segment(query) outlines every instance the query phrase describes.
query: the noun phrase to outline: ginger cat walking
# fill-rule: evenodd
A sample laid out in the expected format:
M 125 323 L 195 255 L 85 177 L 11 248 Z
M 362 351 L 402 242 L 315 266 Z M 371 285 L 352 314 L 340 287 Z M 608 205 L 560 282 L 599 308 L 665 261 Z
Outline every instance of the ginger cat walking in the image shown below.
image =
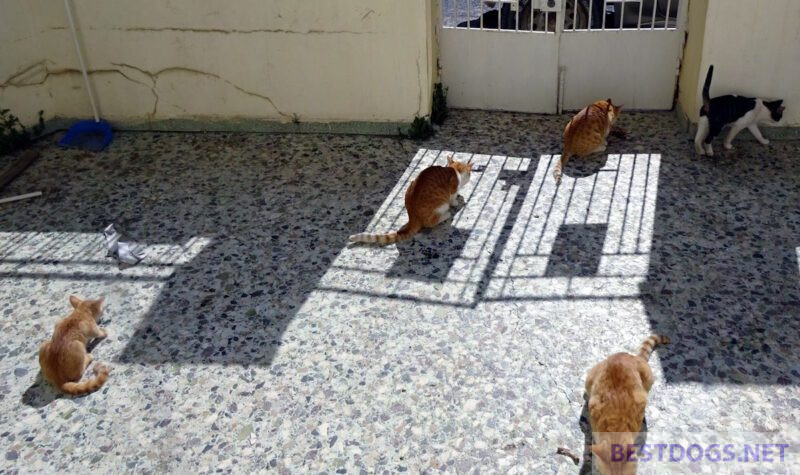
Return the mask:
M 557 185 L 561 183 L 562 169 L 572 156 L 586 156 L 591 154 L 605 151 L 607 144 L 607 137 L 614 123 L 620 114 L 622 107 L 612 104 L 611 98 L 598 101 L 588 106 L 576 114 L 566 126 L 563 136 L 564 145 L 561 160 L 556 163 L 553 174 Z
M 641 430 L 649 391 L 653 383 L 653 376 L 648 361 L 654 345 L 670 343 L 666 336 L 652 335 L 643 342 L 639 352 L 636 356 L 623 352 L 614 354 L 593 367 L 588 373 L 585 388 L 588 399 L 589 418 L 594 440 L 591 449 L 602 474 L 634 474 L 636 470 L 636 460 L 628 461 L 627 454 L 628 446 L 634 444 L 637 436 Z
M 425 227 L 431 228 L 451 217 L 450 208 L 457 206 L 458 190 L 469 181 L 472 169 L 471 159 L 466 163 L 453 160 L 452 155 L 447 157 L 447 166 L 431 166 L 422 171 L 419 175 L 410 185 L 405 195 L 405 205 L 408 216 L 408 222 L 399 231 L 382 234 L 362 233 L 349 236 L 350 242 L 359 242 L 387 244 L 409 239 Z
M 108 333 L 97 325 L 97 320 L 102 313 L 103 299 L 91 300 L 83 300 L 71 295 L 69 301 L 74 309 L 71 314 L 56 324 L 54 333 L 51 340 L 42 344 L 39 353 L 39 360 L 44 379 L 66 394 L 75 395 L 85 394 L 99 389 L 107 380 L 109 371 L 105 365 L 97 364 L 94 369 L 95 377 L 82 382 L 78 382 L 92 359 L 92 355 L 86 352 L 86 344 L 91 338 L 106 338 Z

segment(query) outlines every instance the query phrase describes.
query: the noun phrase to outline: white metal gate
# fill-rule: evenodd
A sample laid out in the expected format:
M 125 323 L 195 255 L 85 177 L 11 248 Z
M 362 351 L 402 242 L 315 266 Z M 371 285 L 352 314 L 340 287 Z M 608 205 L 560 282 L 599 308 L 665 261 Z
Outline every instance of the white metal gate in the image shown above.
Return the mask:
M 439 36 L 442 81 L 448 89 L 448 103 L 455 107 L 547 113 L 579 109 L 596 100 L 610 97 L 628 109 L 671 109 L 684 39 L 687 0 L 442 0 L 442 21 Z

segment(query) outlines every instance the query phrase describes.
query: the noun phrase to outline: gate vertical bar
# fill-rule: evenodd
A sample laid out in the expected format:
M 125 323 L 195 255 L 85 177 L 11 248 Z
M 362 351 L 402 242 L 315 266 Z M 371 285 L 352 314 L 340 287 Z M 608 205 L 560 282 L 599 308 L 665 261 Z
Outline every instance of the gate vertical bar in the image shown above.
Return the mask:
M 499 32 L 502 28 L 502 15 L 503 3 L 501 2 L 497 2 L 499 3 L 498 8 L 498 24 L 497 29 Z
M 587 26 L 587 30 L 591 31 L 592 29 L 593 21 L 592 23 L 592 18 L 593 0 L 589 0 L 588 22 Z
M 654 0 L 653 3 L 652 13 L 651 24 L 651 30 L 655 30 L 656 9 L 657 5 L 657 0 Z
M 641 25 L 642 15 L 644 0 L 639 0 L 639 8 L 637 26 L 637 30 L 641 30 Z
M 576 31 L 577 25 L 577 16 L 578 18 L 577 12 L 577 8 L 579 1 L 580 0 L 574 0 L 573 5 L 573 26 L 572 31 Z M 565 16 L 565 22 L 566 20 L 566 14 Z
M 530 9 L 529 22 L 530 24 L 529 31 L 532 32 L 534 31 L 534 25 L 533 21 L 535 12 L 533 2 L 533 0 L 531 0 L 530 5 Z

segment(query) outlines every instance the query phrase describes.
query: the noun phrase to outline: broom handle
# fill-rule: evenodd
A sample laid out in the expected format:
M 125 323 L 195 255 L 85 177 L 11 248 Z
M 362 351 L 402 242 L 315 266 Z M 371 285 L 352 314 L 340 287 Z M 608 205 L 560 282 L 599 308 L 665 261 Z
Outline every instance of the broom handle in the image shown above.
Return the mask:
M 83 58 L 78 40 L 75 26 L 71 11 L 69 0 L 64 0 L 64 2 L 71 31 L 81 69 L 86 89 L 90 100 L 95 122 L 99 122 L 99 117 L 96 104 Z

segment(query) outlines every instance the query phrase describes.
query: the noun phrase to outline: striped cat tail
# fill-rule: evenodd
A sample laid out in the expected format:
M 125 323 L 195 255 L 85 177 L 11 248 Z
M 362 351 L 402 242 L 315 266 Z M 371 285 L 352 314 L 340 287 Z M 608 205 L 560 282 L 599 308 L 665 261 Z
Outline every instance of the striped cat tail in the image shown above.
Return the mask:
M 669 343 L 670 341 L 668 337 L 660 335 L 652 335 L 643 342 L 639 351 L 638 356 L 642 358 L 647 361 L 652 353 L 653 349 L 656 345 L 664 345 Z
M 413 222 L 410 221 L 395 233 L 397 238 L 394 242 L 401 241 L 409 239 L 418 233 L 422 228 L 421 224 L 415 221 Z
M 96 364 L 94 368 L 95 377 L 86 380 L 81 382 L 67 382 L 61 385 L 60 389 L 65 393 L 71 395 L 83 395 L 98 390 L 107 381 L 109 374 L 109 368 L 101 364 Z
M 562 154 L 560 160 L 556 164 L 554 169 L 553 174 L 556 184 L 556 185 L 560 185 L 561 181 L 562 173 L 563 166 L 565 166 L 569 159 L 571 155 L 571 153 L 565 150 Z
M 419 232 L 422 228 L 421 224 L 409 222 L 396 232 L 385 233 L 381 234 L 367 233 L 362 233 L 349 236 L 349 241 L 352 242 L 375 243 L 383 245 L 394 243 L 409 239 Z

